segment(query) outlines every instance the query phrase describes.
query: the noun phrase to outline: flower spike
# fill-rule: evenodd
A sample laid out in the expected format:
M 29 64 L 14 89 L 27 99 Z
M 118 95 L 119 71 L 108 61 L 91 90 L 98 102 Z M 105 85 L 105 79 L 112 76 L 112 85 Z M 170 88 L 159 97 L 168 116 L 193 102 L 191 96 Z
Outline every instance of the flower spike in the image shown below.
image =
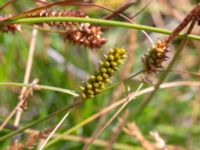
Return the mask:
M 101 93 L 101 92 L 104 88 L 104 84 L 112 82 L 108 79 L 114 75 L 115 71 L 117 71 L 118 67 L 123 62 L 122 60 L 127 57 L 126 54 L 126 50 L 122 48 L 114 48 L 116 49 L 111 49 L 107 55 L 103 57 L 105 58 L 104 61 L 100 61 L 99 66 L 100 64 L 100 68 L 97 70 L 95 75 L 94 76 L 90 76 L 82 89 L 81 97 L 84 99 L 93 98 L 96 94 Z M 119 62 L 121 63 L 116 63 Z

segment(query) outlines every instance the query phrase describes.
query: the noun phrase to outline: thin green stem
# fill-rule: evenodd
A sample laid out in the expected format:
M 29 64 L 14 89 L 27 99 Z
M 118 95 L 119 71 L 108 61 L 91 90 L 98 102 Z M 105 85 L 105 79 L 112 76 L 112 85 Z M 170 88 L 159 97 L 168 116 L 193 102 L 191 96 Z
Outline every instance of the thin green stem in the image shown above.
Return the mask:
M 94 24 L 107 25 L 120 27 L 129 28 L 140 30 L 150 31 L 151 32 L 155 32 L 163 34 L 167 34 L 168 35 L 172 33 L 170 30 L 162 29 L 160 28 L 143 25 L 130 23 L 123 22 L 119 21 L 109 20 L 99 19 L 93 18 L 89 18 L 71 17 L 36 17 L 34 18 L 24 18 L 0 22 L 0 24 L 6 24 L 15 23 L 20 24 L 24 23 L 28 24 L 32 24 L 46 22 L 58 22 L 56 21 L 63 22 L 85 22 Z M 200 36 L 192 35 L 193 34 L 185 36 L 190 39 L 196 40 L 200 40 Z M 178 37 L 185 37 L 183 33 L 182 33 L 178 35 L 180 36 Z
M 144 69 L 141 70 L 133 74 L 129 77 L 121 81 L 117 82 L 106 88 L 101 92 L 103 92 L 107 91 L 123 83 L 125 83 L 135 77 L 145 71 L 144 70 Z
M 42 85 L 37 85 L 38 89 L 42 89 L 47 90 L 60 92 L 74 96 L 78 96 L 79 94 L 71 90 L 66 89 L 52 86 Z M 25 87 L 32 87 L 32 84 L 17 83 L 15 82 L 2 82 L 1 81 L 0 86 L 10 86 Z
M 40 89 L 48 90 L 53 91 L 55 91 L 67 94 L 74 96 L 79 96 L 79 94 L 71 90 L 66 89 L 57 87 L 44 85 L 39 85 L 38 83 L 37 87 Z M 145 70 L 141 70 L 122 81 L 117 82 L 103 90 L 102 92 L 104 92 L 108 90 L 113 88 L 122 83 L 125 83 L 136 76 L 143 72 Z M 0 82 L 0 86 L 10 86 L 25 87 L 30 87 L 33 85 L 31 84 L 18 83 L 14 82 Z
M 181 41 L 181 43 L 174 56 L 172 60 L 168 66 L 166 70 L 167 71 L 162 74 L 161 74 L 160 78 L 158 82 L 155 86 L 155 88 L 151 94 L 145 99 L 142 102 L 135 115 L 135 118 L 139 117 L 142 112 L 152 99 L 159 89 L 160 86 L 164 81 L 167 77 L 171 69 L 175 63 L 178 57 L 187 43 L 189 39 L 185 38 Z M 188 31 L 185 35 L 185 36 L 191 32 L 195 24 L 195 21 L 193 20 L 188 30 Z

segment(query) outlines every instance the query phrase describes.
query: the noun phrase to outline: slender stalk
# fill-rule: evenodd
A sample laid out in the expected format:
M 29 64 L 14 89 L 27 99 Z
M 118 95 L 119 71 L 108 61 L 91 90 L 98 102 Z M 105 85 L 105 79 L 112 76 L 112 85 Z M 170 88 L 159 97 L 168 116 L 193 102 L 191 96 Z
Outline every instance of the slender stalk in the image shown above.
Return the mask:
M 58 129 L 68 116 L 70 112 L 68 111 L 60 121 L 56 126 L 54 129 L 47 138 L 39 149 L 39 150 L 43 150 L 45 146 L 50 139 L 51 137 L 52 139 L 52 137 Z
M 34 54 L 35 50 L 36 40 L 37 33 L 37 29 L 33 29 L 32 32 L 31 42 L 30 44 L 28 57 L 27 62 L 24 78 L 23 84 L 24 83 L 26 84 L 29 83 L 32 67 Z M 15 119 L 14 126 L 18 126 L 20 122 L 23 111 L 22 107 L 19 106 L 16 111 L 16 115 Z M 24 94 L 27 89 L 27 87 L 23 87 L 21 90 L 20 97 L 23 97 Z M 24 99 L 19 99 L 19 101 L 27 101 Z
M 40 84 L 37 85 L 39 89 L 41 89 L 55 91 L 67 94 L 74 96 L 79 96 L 78 93 L 74 92 L 74 91 L 62 88 L 50 86 L 44 85 L 38 85 Z M 125 83 L 136 76 L 143 72 L 145 70 L 141 70 L 139 71 L 134 74 L 133 74 L 129 77 L 122 81 L 117 82 L 103 90 L 102 92 L 104 92 L 117 86 L 122 83 Z M 29 84 L 20 83 L 12 82 L 0 82 L 0 86 L 13 86 L 26 87 L 30 87 L 33 85 Z
M 5 24 L 14 23 L 23 24 L 21 23 L 30 24 L 46 22 L 54 22 L 58 21 L 63 22 L 86 22 L 94 24 L 105 25 L 115 26 L 119 27 L 130 28 L 139 30 L 143 30 L 148 31 L 155 32 L 163 34 L 167 34 L 168 35 L 172 33 L 170 30 L 163 29 L 154 27 L 137 24 L 122 22 L 121 21 L 107 20 L 93 18 L 89 18 L 71 17 L 37 17 L 33 18 L 24 18 L 0 22 L 0 24 Z M 181 38 L 184 37 L 186 37 L 190 39 L 197 40 L 199 40 L 200 42 L 200 36 L 194 35 L 189 35 L 185 36 L 185 34 L 181 33 L 177 36 Z
M 173 30 L 172 34 L 170 34 L 170 37 L 169 35 L 165 42 L 168 44 L 169 42 L 173 41 L 180 32 L 193 20 L 194 21 L 196 21 L 196 19 L 200 12 L 200 3 L 196 5 L 188 14 L 178 26 Z
M 106 88 L 101 92 L 109 91 L 108 90 L 113 88 L 123 83 L 125 83 L 129 81 L 133 78 L 137 76 L 143 72 L 145 71 L 143 69 L 133 74 L 129 77 L 121 81 L 117 82 Z
M 67 94 L 74 96 L 79 96 L 79 94 L 71 90 L 58 87 L 43 85 L 39 85 L 38 83 L 37 87 L 42 90 L 42 89 L 46 90 L 55 91 Z M 33 85 L 31 84 L 18 83 L 14 82 L 2 82 L 1 81 L 0 86 L 10 86 L 25 87 L 30 87 Z
M 17 109 L 16 108 L 20 107 L 23 103 L 23 101 L 20 101 L 17 105 L 12 111 L 6 118 L 0 126 L 0 131 L 2 131 L 9 121 L 15 114 Z

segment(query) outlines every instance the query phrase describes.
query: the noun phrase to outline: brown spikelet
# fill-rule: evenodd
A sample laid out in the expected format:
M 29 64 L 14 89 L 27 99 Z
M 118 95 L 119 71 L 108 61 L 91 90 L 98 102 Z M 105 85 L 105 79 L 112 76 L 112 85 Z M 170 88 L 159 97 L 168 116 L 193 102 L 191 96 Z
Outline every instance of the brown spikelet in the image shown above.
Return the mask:
M 102 35 L 101 28 L 98 26 L 92 25 L 88 23 L 70 22 L 63 22 L 57 21 L 57 22 L 37 23 L 37 25 L 44 27 L 48 26 L 48 27 L 52 28 L 54 27 L 58 29 L 63 29 L 66 31 L 63 36 L 64 40 L 67 40 L 73 43 L 73 44 L 82 45 L 83 45 L 90 48 L 99 48 L 103 46 L 105 44 L 106 40 L 106 39 L 101 37 Z M 44 10 L 38 13 L 34 13 L 30 15 L 27 16 L 30 17 L 81 17 L 85 18 L 87 17 L 83 11 L 79 10 L 69 10 L 71 11 L 65 10 Z
M 94 48 L 100 48 L 104 43 L 105 45 L 106 39 L 101 37 L 102 34 L 101 29 L 100 27 L 92 25 L 88 23 L 81 23 L 81 25 L 75 30 L 71 30 L 65 33 L 64 35 L 64 39 L 70 41 L 74 43 L 74 44 L 83 45 L 87 47 Z
M 8 25 L 4 24 L 6 25 L 0 25 L 0 31 L 6 33 L 8 32 L 12 32 L 13 33 L 17 31 L 21 31 L 21 25 L 17 24 L 6 24 Z M 1 21 L 11 16 L 12 15 L 9 15 L 5 16 L 0 16 L 0 21 Z
M 86 17 L 86 16 L 84 12 L 80 10 L 41 10 L 43 11 L 36 13 L 30 14 L 26 17 Z M 70 28 L 70 30 L 74 28 L 77 28 L 79 25 L 79 23 L 75 22 L 62 22 L 59 21 L 55 22 L 39 23 L 36 24 L 43 27 L 45 26 L 54 27 L 61 29 L 69 30 Z
M 169 52 L 168 46 L 167 45 L 165 41 L 162 41 L 158 40 L 155 45 L 152 46 L 151 49 L 150 48 L 148 52 L 143 58 L 142 56 L 142 61 L 144 65 L 146 73 L 147 71 L 147 73 L 151 73 L 155 72 L 154 73 L 158 72 L 158 69 L 163 68 L 162 63 L 168 59 L 168 56 L 166 56 L 166 53 Z

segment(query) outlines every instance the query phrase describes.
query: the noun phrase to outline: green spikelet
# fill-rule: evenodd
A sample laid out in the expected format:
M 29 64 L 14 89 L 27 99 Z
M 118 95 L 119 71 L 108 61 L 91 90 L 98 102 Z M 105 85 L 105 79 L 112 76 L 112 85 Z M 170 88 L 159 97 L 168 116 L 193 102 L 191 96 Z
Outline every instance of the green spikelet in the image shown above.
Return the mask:
M 104 56 L 104 61 L 99 61 L 99 66 L 101 67 L 97 70 L 95 75 L 94 76 L 90 76 L 84 86 L 84 87 L 81 88 L 82 92 L 80 95 L 81 95 L 82 99 L 85 99 L 92 98 L 97 94 L 102 93 L 100 92 L 104 89 L 104 85 L 111 82 L 109 79 L 110 77 L 114 75 L 115 71 L 119 70 L 118 69 L 118 66 L 124 62 L 122 60 L 127 57 L 126 52 L 126 50 L 122 48 L 116 48 L 113 50 L 114 49 L 110 49 L 108 54 Z

